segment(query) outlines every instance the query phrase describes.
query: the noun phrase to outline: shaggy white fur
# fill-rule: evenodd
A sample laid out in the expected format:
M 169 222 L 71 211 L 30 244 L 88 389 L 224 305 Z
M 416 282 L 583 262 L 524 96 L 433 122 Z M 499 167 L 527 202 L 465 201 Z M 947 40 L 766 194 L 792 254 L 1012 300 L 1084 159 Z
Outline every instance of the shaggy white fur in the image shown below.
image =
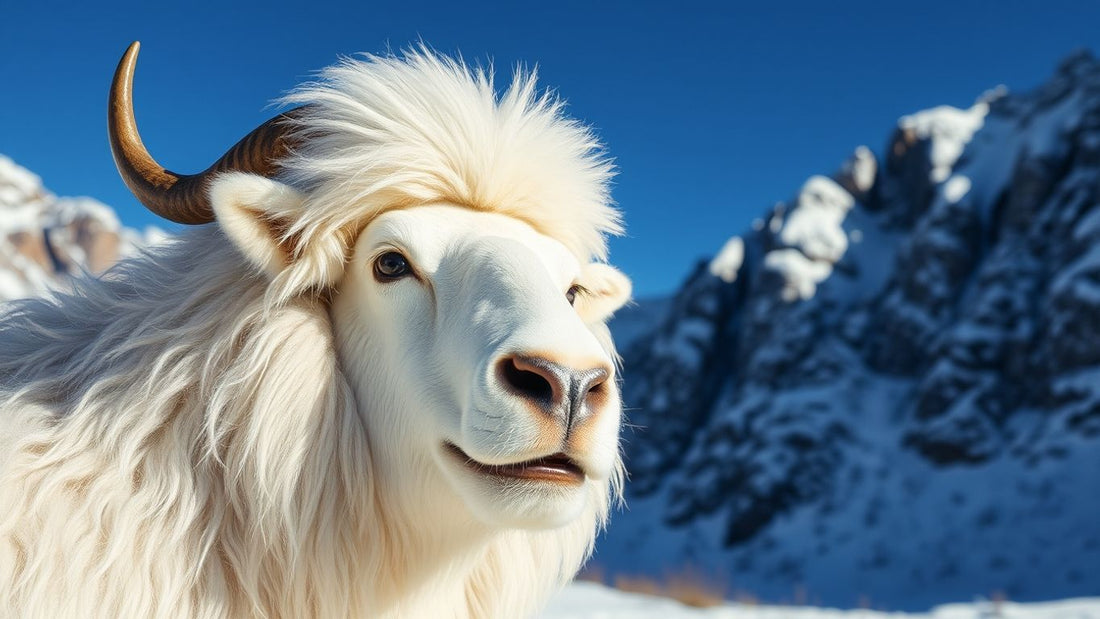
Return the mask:
M 363 358 L 387 359 L 385 351 L 356 349 L 392 325 L 354 324 L 358 308 L 344 284 L 363 295 L 370 258 L 356 242 L 377 218 L 396 210 L 443 214 L 453 207 L 516 219 L 517 259 L 533 244 L 564 247 L 571 259 L 531 249 L 531 282 L 513 292 L 539 300 L 538 319 L 581 333 L 594 343 L 564 347 L 613 359 L 614 353 L 603 319 L 630 295 L 627 280 L 604 264 L 577 269 L 606 255 L 605 234 L 619 232 L 618 214 L 607 204 L 610 167 L 588 130 L 563 116 L 559 100 L 536 91 L 534 76 L 518 75 L 503 96 L 496 97 L 491 75 L 424 51 L 344 62 L 286 99 L 315 105 L 296 128 L 307 145 L 290 157 L 278 182 L 240 174 L 223 176 L 211 190 L 220 225 L 199 228 L 93 281 L 78 282 L 75 292 L 11 304 L 0 319 L 0 617 L 520 617 L 530 615 L 579 569 L 622 481 L 617 449 L 618 398 L 613 384 L 605 417 L 591 431 L 592 462 L 607 462 L 609 473 L 584 481 L 578 515 L 559 526 L 524 528 L 494 526 L 463 506 L 478 497 L 447 487 L 430 456 L 391 443 L 377 428 L 393 426 L 405 442 L 424 420 L 394 416 L 438 406 L 443 386 L 393 390 L 400 381 Z M 558 287 L 575 273 L 591 273 L 589 316 L 569 308 Z M 510 246 L 490 234 L 482 243 L 483 262 L 462 261 L 465 275 L 506 270 L 507 261 L 489 249 Z M 475 313 L 451 318 L 456 326 L 476 324 L 486 306 L 454 278 Z M 501 439 L 513 448 L 526 425 L 508 421 Z M 407 281 L 401 299 L 423 305 L 422 289 Z M 532 328 L 521 315 L 493 328 Z
M 280 294 L 285 298 L 307 288 L 335 283 L 353 237 L 377 214 L 396 208 L 442 201 L 516 217 L 567 246 L 582 262 L 607 258 L 606 235 L 622 233 L 619 213 L 610 205 L 609 184 L 614 170 L 599 142 L 587 127 L 563 115 L 564 103 L 549 92 L 538 92 L 535 74 L 517 71 L 508 89 L 498 98 L 492 72 L 474 68 L 423 49 L 400 58 L 368 56 L 363 60 L 348 60 L 322 71 L 320 81 L 307 84 L 281 100 L 286 105 L 309 104 L 318 109 L 297 122 L 295 132 L 303 146 L 286 160 L 281 180 L 306 192 L 306 200 L 292 213 L 279 213 L 287 218 L 286 239 L 295 239 L 296 264 L 282 273 Z

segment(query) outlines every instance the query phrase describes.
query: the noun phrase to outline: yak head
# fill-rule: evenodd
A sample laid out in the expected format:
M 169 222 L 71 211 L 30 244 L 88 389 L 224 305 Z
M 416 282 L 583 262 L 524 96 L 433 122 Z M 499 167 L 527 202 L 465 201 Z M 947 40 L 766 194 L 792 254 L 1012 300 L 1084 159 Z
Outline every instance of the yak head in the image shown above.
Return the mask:
M 567 525 L 587 512 L 605 513 L 608 494 L 621 472 L 618 444 L 621 410 L 614 351 L 604 321 L 630 298 L 630 281 L 604 262 L 606 234 L 620 231 L 607 195 L 610 167 L 587 129 L 562 115 L 560 101 L 535 91 L 533 77 L 520 75 L 502 96 L 495 92 L 490 75 L 423 50 L 405 56 L 346 61 L 288 98 L 304 105 L 260 125 L 204 173 L 186 176 L 165 171 L 147 154 L 136 131 L 130 94 L 137 44 L 123 58 L 113 84 L 110 111 L 111 142 L 118 166 L 131 190 L 153 211 L 180 223 L 217 223 L 242 256 L 269 279 L 272 306 L 306 294 L 324 300 L 342 373 L 355 395 L 373 461 L 379 484 L 401 488 L 403 501 L 439 510 L 438 517 L 498 528 L 546 529 Z

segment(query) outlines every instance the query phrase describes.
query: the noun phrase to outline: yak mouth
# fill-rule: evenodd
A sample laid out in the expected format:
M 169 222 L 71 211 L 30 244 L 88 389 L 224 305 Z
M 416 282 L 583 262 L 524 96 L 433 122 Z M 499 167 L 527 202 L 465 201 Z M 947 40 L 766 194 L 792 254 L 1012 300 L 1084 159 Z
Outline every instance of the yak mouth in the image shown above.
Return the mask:
M 487 464 L 474 459 L 455 444 L 447 442 L 444 447 L 467 468 L 477 473 L 488 476 L 528 481 L 535 481 L 574 485 L 583 483 L 586 477 L 584 469 L 571 458 L 561 452 L 535 459 L 519 462 L 500 465 Z

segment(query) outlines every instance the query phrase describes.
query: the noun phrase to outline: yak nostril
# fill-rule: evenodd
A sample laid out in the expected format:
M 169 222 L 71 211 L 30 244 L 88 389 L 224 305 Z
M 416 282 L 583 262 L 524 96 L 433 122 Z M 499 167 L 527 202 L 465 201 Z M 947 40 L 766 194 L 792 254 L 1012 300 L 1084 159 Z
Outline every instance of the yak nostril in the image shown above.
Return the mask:
M 549 408 L 561 399 L 560 395 L 561 387 L 557 377 L 548 363 L 542 363 L 536 358 L 531 358 L 510 356 L 502 360 L 499 365 L 500 375 L 505 385 L 518 395 L 535 401 Z
M 602 368 L 597 368 L 588 371 L 575 378 L 579 383 L 579 391 L 585 399 L 590 395 L 599 393 L 604 386 L 609 376 L 609 372 Z
M 569 422 L 571 426 L 576 415 L 585 415 L 590 406 L 598 407 L 603 400 L 604 388 L 610 372 L 602 368 L 594 368 L 587 371 L 575 373 L 572 377 L 571 385 Z

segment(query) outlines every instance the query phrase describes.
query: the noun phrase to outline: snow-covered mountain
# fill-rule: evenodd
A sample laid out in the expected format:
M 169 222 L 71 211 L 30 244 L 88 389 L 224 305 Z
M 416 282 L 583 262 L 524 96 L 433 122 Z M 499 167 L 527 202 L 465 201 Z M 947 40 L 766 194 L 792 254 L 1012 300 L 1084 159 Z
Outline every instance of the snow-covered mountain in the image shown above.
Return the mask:
M 91 198 L 58 198 L 44 188 L 39 177 L 0 154 L 0 301 L 41 294 L 48 289 L 66 286 L 68 278 L 85 272 L 98 273 L 115 263 L 121 257 L 132 254 L 139 247 L 159 239 L 164 234 L 154 228 L 139 232 L 121 225 L 112 209 Z
M 778 205 L 693 272 L 664 307 L 635 309 L 625 339 L 624 401 L 629 410 L 627 511 L 616 514 L 598 549 L 595 569 L 609 580 L 640 574 L 660 579 L 683 572 L 702 574 L 732 597 L 741 591 L 769 601 L 801 599 L 848 607 L 863 603 L 913 609 L 1000 592 L 1015 600 L 1100 594 L 1100 61 L 1082 52 L 1066 60 L 1050 81 L 1033 92 L 1009 95 L 1003 88 L 986 93 L 969 109 L 939 107 L 901 118 L 881 158 L 861 146 L 833 177 L 811 177 L 792 200 Z

